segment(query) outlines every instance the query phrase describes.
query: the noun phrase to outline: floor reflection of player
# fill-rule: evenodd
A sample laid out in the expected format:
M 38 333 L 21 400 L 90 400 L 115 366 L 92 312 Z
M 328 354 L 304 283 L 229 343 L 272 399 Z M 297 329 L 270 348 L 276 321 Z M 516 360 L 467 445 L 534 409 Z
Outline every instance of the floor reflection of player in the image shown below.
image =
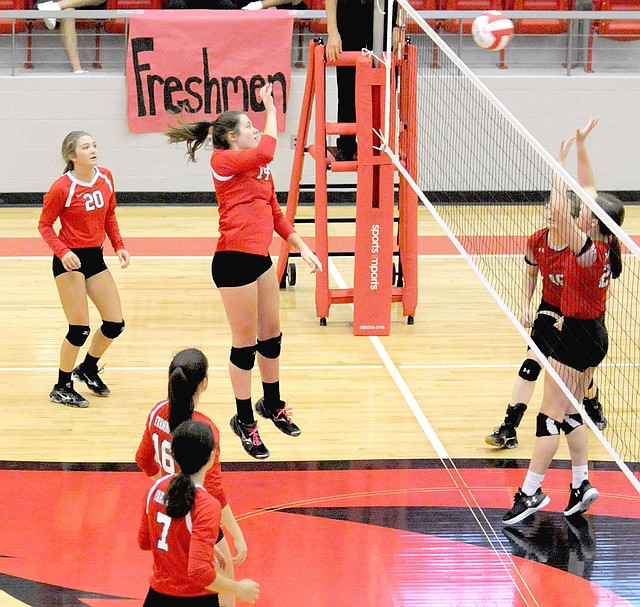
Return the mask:
M 577 515 L 565 518 L 565 524 L 558 525 L 556 516 L 550 513 L 541 513 L 537 517 L 528 519 L 531 523 L 520 528 L 512 527 L 505 527 L 503 531 L 509 542 L 514 556 L 521 557 L 533 562 L 545 564 L 588 580 L 591 578 L 596 554 L 596 542 L 591 516 Z

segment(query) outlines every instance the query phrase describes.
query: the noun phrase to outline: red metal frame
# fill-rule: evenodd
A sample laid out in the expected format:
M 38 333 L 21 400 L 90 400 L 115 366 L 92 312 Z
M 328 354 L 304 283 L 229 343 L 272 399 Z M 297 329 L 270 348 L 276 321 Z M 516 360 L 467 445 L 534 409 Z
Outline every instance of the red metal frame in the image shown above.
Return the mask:
M 403 314 L 412 322 L 417 303 L 417 197 L 404 180 L 400 179 L 397 249 L 402 270 L 403 286 L 393 286 L 394 222 L 394 190 L 395 168 L 386 154 L 374 149 L 373 128 L 380 129 L 384 113 L 385 69 L 373 67 L 372 59 L 359 52 L 343 52 L 337 63 L 326 63 L 324 46 L 315 40 L 310 43 L 307 76 L 285 215 L 293 223 L 296 216 L 305 151 L 315 159 L 315 251 L 325 270 L 316 274 L 316 313 L 324 325 L 332 303 L 354 303 L 354 333 L 364 335 L 387 335 L 390 330 L 390 303 L 403 302 Z M 355 266 L 353 288 L 339 289 L 330 288 L 327 265 L 329 258 L 327 175 L 328 170 L 335 172 L 357 172 Z M 399 156 L 410 174 L 415 177 L 417 169 L 415 100 L 410 96 L 415 94 L 417 59 L 415 48 L 408 44 L 405 56 L 395 62 L 403 84 L 401 88 L 399 113 L 402 130 L 399 137 Z M 326 117 L 326 65 L 356 65 L 356 99 L 357 123 L 328 123 Z M 337 162 L 327 151 L 327 135 L 357 134 L 359 145 L 358 160 Z M 290 249 L 286 242 L 281 242 L 277 268 L 278 277 L 281 282 L 286 271 Z M 314 144 L 307 146 L 312 110 L 315 101 Z M 372 237 L 379 245 L 380 254 L 375 257 L 375 289 L 372 271 Z M 392 79 L 392 103 L 396 104 L 395 79 Z M 376 233 L 372 236 L 372 226 L 378 226 Z

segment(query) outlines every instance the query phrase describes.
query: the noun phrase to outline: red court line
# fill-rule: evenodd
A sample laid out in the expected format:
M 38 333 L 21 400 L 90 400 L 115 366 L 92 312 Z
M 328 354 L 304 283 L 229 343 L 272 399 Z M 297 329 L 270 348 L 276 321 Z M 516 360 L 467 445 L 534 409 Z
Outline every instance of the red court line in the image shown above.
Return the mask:
M 125 239 L 125 244 L 130 254 L 141 257 L 172 256 L 208 256 L 214 253 L 217 241 L 217 237 L 133 237 Z M 485 255 L 520 254 L 525 250 L 526 236 L 469 236 L 460 238 L 460 242 L 470 254 Z M 0 256 L 5 257 L 51 256 L 51 251 L 41 238 L 31 237 L 29 238 L 0 238 Z M 447 236 L 420 236 L 418 240 L 418 255 L 455 255 L 459 252 Z M 329 252 L 334 253 L 352 253 L 354 249 L 354 238 L 350 236 L 329 237 Z M 275 237 L 270 250 L 272 255 L 277 255 L 279 251 L 279 240 Z M 105 251 L 109 256 L 114 253 L 108 242 L 105 245 Z M 314 249 L 314 237 L 304 237 L 310 246 Z M 640 236 L 632 236 L 633 240 L 640 245 Z

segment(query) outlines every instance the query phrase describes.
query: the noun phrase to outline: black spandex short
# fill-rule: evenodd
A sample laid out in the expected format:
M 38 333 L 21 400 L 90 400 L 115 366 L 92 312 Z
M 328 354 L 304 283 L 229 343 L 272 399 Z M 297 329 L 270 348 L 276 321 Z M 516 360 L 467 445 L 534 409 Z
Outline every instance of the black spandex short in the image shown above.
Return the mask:
M 149 588 L 143 607 L 219 607 L 218 594 L 208 594 L 203 596 L 191 597 L 180 597 L 167 595 L 157 592 L 153 588 Z
M 108 269 L 104 260 L 102 247 L 95 247 L 91 248 L 84 248 L 70 249 L 79 257 L 82 267 L 78 270 L 72 270 L 82 273 L 87 279 Z M 53 257 L 52 268 L 54 277 L 65 273 L 66 271 L 60 259 L 54 255 Z
M 558 307 L 554 306 L 543 300 L 542 300 L 536 314 L 531 331 L 531 338 L 541 351 L 544 356 L 548 357 L 554 349 L 560 337 L 560 333 L 554 325 L 562 316 L 561 311 Z
M 225 287 L 237 287 L 247 285 L 254 282 L 272 266 L 272 261 L 269 255 L 265 256 L 258 255 L 234 251 L 219 251 L 214 254 L 211 268 L 213 281 L 218 288 Z
M 597 367 L 602 361 L 608 352 L 608 335 L 603 316 L 594 320 L 585 320 L 567 317 L 564 318 L 561 337 L 550 356 L 563 364 L 582 372 L 591 367 Z

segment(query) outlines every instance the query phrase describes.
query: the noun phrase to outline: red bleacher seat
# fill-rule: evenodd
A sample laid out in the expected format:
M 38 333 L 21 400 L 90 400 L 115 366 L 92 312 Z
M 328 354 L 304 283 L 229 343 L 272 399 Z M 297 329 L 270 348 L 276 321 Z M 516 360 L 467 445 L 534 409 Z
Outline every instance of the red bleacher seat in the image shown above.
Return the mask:
M 162 0 L 107 0 L 106 10 L 154 10 L 163 9 L 163 4 Z M 105 21 L 105 31 L 111 33 L 125 33 L 125 19 L 110 19 Z
M 442 0 L 440 7 L 443 10 L 472 10 L 476 11 L 497 10 L 502 10 L 502 4 L 501 0 Z M 464 19 L 460 20 L 454 19 L 448 19 L 444 21 L 444 30 L 448 33 L 459 33 L 460 29 L 460 21 L 462 21 L 462 33 L 470 36 L 473 19 Z
M 636 0 L 594 0 L 594 19 L 590 28 L 588 44 L 586 72 L 592 72 L 593 40 L 595 33 L 599 36 L 623 42 L 640 40 L 640 3 Z M 639 20 L 602 20 L 597 18 L 597 11 L 639 11 Z
M 621 41 L 635 41 L 640 40 L 640 12 L 639 14 L 639 20 L 617 20 L 613 21 L 609 20 L 599 20 L 597 24 L 597 32 L 599 36 L 606 37 Z M 601 11 L 640 11 L 640 3 L 636 0 L 601 0 L 600 7 Z
M 327 34 L 327 19 L 310 19 L 309 22 L 309 29 L 311 33 L 316 34 Z M 320 11 L 325 11 L 325 4 L 324 0 L 307 0 L 306 2 L 309 10 Z
M 515 34 L 547 35 L 567 33 L 569 30 L 569 21 L 558 19 L 544 19 L 527 18 L 523 19 L 518 19 L 514 21 Z M 513 0 L 513 10 L 557 11 L 570 11 L 569 0 Z
M 418 11 L 430 11 L 439 10 L 440 6 L 440 0 L 408 0 L 413 8 Z M 414 22 L 410 20 L 407 26 L 407 33 L 419 33 L 422 29 Z M 437 31 L 442 23 L 438 20 L 429 19 L 427 22 L 433 29 Z
M 0 34 L 10 34 L 14 31 L 17 33 L 25 31 L 27 23 L 26 20 L 20 19 L 15 20 L 15 31 L 13 24 L 13 19 L 0 19 Z M 0 10 L 26 10 L 26 0 L 0 0 Z

